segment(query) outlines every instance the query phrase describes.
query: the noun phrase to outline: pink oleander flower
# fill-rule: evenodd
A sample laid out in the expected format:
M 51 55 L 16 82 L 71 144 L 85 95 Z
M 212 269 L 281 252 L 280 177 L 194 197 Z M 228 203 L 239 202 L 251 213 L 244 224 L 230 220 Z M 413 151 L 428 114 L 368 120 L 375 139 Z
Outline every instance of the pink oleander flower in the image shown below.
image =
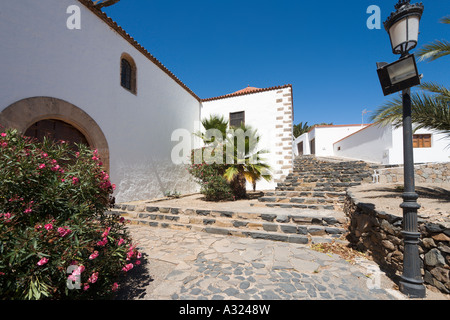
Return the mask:
M 123 238 L 120 238 L 119 242 L 118 240 L 118 246 L 122 245 L 125 241 Z
M 84 273 L 85 267 L 82 265 L 80 266 L 72 272 L 71 276 L 73 277 L 76 276 L 80 276 L 83 271 Z
M 104 233 L 103 231 L 102 238 L 103 238 L 107 237 L 111 229 L 111 227 L 108 227 L 105 231 Z
M 44 265 L 48 263 L 49 259 L 48 259 L 44 257 L 36 264 L 39 266 L 40 266 Z
M 72 232 L 71 230 L 66 227 L 59 227 L 58 230 L 57 230 L 60 235 L 60 237 L 64 237 Z
M 114 283 L 112 286 L 112 288 L 111 288 L 113 292 L 116 292 L 118 289 L 118 283 Z
M 1 214 L 0 216 L 4 216 L 2 217 L 6 220 L 11 218 L 11 213 L 3 213 L 5 214 Z
M 44 164 L 40 164 L 39 167 L 39 169 L 42 169 L 46 167 L 46 165 Z
M 97 282 L 98 278 L 98 272 L 93 273 L 89 278 L 88 281 L 89 283 L 93 283 Z
M 135 265 L 140 265 L 141 263 L 140 259 L 139 261 L 138 259 L 136 262 L 135 260 Z
M 84 291 L 86 291 L 91 287 L 87 284 L 85 284 L 83 288 Z
M 55 172 L 59 170 L 60 168 L 60 166 L 58 165 L 55 166 L 50 169 Z
M 105 246 L 108 242 L 107 236 L 106 238 L 105 236 L 102 240 L 97 242 L 97 245 L 100 246 Z
M 5 133 L 1 133 L 1 137 L 6 137 L 8 135 Z
M 27 208 L 24 212 L 26 214 L 32 213 L 32 209 L 31 208 Z
M 79 178 L 75 177 L 72 178 L 72 182 L 75 186 L 75 184 L 79 183 Z
M 47 224 L 43 227 L 48 231 L 49 231 L 53 229 L 53 225 L 51 224 Z
M 6 142 L 2 142 L 1 145 L 4 149 L 5 148 L 8 146 L 8 143 Z
M 98 251 L 94 251 L 94 253 L 92 253 L 89 257 L 90 260 L 92 260 L 98 257 L 99 256 L 99 252 Z
M 113 190 L 116 190 L 116 186 L 117 185 L 113 184 L 112 185 Z
M 47 158 L 48 156 L 48 154 L 47 153 L 43 153 L 41 154 L 42 158 Z
M 132 269 L 133 269 L 133 265 L 134 264 L 130 263 L 126 265 L 122 268 L 122 271 L 127 272 Z
M 100 159 L 98 157 L 94 156 L 92 158 L 93 161 L 97 161 Z

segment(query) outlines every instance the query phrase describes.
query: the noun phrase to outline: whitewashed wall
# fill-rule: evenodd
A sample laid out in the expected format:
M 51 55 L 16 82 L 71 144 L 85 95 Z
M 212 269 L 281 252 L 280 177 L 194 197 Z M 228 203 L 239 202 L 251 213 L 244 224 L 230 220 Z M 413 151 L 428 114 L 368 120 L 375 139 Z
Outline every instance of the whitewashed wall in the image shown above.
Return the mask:
M 303 147 L 304 155 L 308 155 L 311 154 L 311 148 L 310 144 L 313 139 L 315 139 L 315 156 L 333 156 L 334 154 L 333 143 L 343 138 L 352 134 L 357 131 L 361 130 L 365 126 L 353 125 L 336 125 L 334 126 L 319 126 L 314 128 L 308 132 L 297 138 L 294 143 L 295 154 L 298 155 L 297 148 L 298 144 L 303 141 Z
M 377 125 L 371 125 L 339 141 L 334 144 L 334 153 L 336 156 L 353 159 L 359 159 L 371 162 L 387 164 L 389 163 L 390 153 L 393 145 L 392 130 L 392 126 L 384 127 Z
M 245 111 L 245 124 L 257 129 L 261 137 L 258 149 L 267 149 L 270 153 L 264 155 L 272 169 L 273 179 L 270 183 L 263 180 L 257 183 L 257 189 L 262 190 L 273 189 L 279 181 L 283 180 L 292 170 L 293 162 L 292 144 L 293 140 L 291 87 L 281 89 L 277 89 L 256 93 L 203 102 L 203 106 L 201 116 L 202 119 L 207 118 L 212 115 L 222 115 L 228 121 L 230 113 Z M 248 184 L 248 188 L 252 187 Z
M 0 111 L 17 101 L 28 97 L 45 96 L 62 99 L 82 109 L 96 121 L 105 135 L 110 147 L 110 166 L 112 182 L 117 184 L 116 198 L 118 202 L 156 197 L 167 191 L 191 192 L 197 189 L 185 169 L 172 165 L 170 157 L 172 148 L 176 143 L 171 141 L 171 133 L 177 128 L 185 128 L 193 132 L 197 130 L 194 126 L 200 115 L 200 102 L 89 10 L 76 0 L 20 0 L 20 1 L 0 1 L 0 56 L 2 61 L 0 105 Z M 137 66 L 137 96 L 120 87 L 120 58 L 123 52 L 133 57 Z M 66 12 L 69 5 L 77 5 L 81 10 L 81 30 L 70 30 L 65 26 L 69 16 Z
M 384 164 L 403 164 L 403 132 L 402 128 L 395 129 L 391 126 L 381 126 L 374 124 L 334 144 L 334 155 L 341 157 L 355 159 Z M 441 162 L 448 162 L 450 158 L 450 149 L 447 147 L 450 143 L 450 139 L 446 138 L 443 134 L 424 129 L 415 131 L 416 134 L 432 134 L 432 148 L 414 148 L 414 163 Z
M 447 135 L 432 130 L 422 129 L 413 132 L 416 134 L 432 134 L 432 148 L 414 148 L 414 163 L 429 163 L 433 162 L 437 163 L 450 162 L 450 140 Z M 403 164 L 403 128 L 393 129 L 393 147 L 390 151 L 389 160 L 389 164 Z
M 303 143 L 303 155 L 308 155 L 311 153 L 310 146 L 310 142 L 309 144 L 310 139 L 309 137 L 309 133 L 305 133 L 295 139 L 293 146 L 293 152 L 295 156 L 298 156 L 299 154 L 298 147 L 300 143 Z

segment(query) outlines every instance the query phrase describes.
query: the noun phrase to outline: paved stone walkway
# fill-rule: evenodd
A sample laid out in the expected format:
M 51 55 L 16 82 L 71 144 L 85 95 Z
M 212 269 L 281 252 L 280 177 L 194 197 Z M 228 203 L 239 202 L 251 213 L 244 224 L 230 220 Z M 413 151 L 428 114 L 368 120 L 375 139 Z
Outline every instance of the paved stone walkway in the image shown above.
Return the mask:
M 381 272 L 375 263 L 362 259 L 353 265 L 336 255 L 318 252 L 305 245 L 256 239 L 233 237 L 203 233 L 151 228 L 129 225 L 130 232 L 145 258 L 143 263 L 133 269 L 128 280 L 129 286 L 119 294 L 119 299 L 170 300 L 296 300 L 385 300 L 406 299 L 399 291 L 393 289 L 394 283 Z

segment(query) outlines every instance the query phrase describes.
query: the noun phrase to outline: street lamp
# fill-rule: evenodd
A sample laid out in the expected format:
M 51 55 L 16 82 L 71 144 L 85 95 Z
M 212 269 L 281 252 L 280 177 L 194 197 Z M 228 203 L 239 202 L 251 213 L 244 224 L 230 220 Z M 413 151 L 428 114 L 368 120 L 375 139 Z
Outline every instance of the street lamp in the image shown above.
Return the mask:
M 403 210 L 403 231 L 404 247 L 403 272 L 400 282 L 400 291 L 410 297 L 419 298 L 425 297 L 426 291 L 421 273 L 421 267 L 418 246 L 420 236 L 418 232 L 417 213 L 420 206 L 417 202 L 418 195 L 415 191 L 411 109 L 410 87 L 420 84 L 421 77 L 418 73 L 414 55 L 408 53 L 418 45 L 419 24 L 424 8 L 423 4 L 410 4 L 410 0 L 399 0 L 395 7 L 396 11 L 392 13 L 384 24 L 386 30 L 389 34 L 393 53 L 401 55 L 400 59 L 392 64 L 382 63 L 377 63 L 378 74 L 385 96 L 402 90 L 403 106 L 404 178 L 404 185 L 403 202 L 400 206 Z

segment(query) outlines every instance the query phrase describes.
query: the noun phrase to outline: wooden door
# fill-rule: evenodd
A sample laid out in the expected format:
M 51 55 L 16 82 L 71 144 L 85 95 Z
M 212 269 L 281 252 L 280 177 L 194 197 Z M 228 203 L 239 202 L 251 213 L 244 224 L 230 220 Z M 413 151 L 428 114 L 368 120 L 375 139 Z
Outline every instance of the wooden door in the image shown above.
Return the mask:
M 310 146 L 311 154 L 315 155 L 316 152 L 315 147 L 315 138 L 310 141 Z
M 85 136 L 81 132 L 71 125 L 63 121 L 50 119 L 46 119 L 35 123 L 26 131 L 25 135 L 37 139 L 42 142 L 45 136 L 46 137 L 55 141 L 65 141 L 74 146 L 75 143 L 80 144 L 84 144 L 90 146 Z
M 299 156 L 303 155 L 303 141 L 301 142 L 297 145 L 298 150 L 298 154 Z

